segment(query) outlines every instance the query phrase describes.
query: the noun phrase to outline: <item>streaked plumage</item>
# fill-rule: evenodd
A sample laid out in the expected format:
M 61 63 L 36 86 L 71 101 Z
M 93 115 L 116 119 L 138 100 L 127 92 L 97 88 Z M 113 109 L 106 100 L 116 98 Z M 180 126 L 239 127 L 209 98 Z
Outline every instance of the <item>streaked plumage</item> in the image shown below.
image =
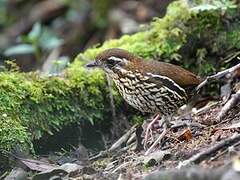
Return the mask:
M 125 50 L 115 48 L 113 49 L 109 49 L 102 52 L 96 57 L 96 61 L 87 66 L 99 66 L 112 78 L 116 85 L 119 91 L 122 96 L 130 105 L 139 110 L 143 112 L 160 113 L 164 115 L 171 115 L 176 112 L 178 108 L 185 104 L 188 100 L 188 90 L 198 85 L 200 82 L 196 75 L 178 66 L 167 63 L 156 61 L 148 60 L 150 61 L 145 61 L 141 58 L 134 55 Z

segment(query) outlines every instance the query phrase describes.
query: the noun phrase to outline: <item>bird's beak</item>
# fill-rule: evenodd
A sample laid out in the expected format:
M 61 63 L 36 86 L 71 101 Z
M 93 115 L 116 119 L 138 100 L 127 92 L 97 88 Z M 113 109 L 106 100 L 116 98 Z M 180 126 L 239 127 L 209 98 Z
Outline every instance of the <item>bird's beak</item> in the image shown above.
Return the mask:
M 98 61 L 92 61 L 85 65 L 87 68 L 98 67 L 99 66 L 97 62 Z

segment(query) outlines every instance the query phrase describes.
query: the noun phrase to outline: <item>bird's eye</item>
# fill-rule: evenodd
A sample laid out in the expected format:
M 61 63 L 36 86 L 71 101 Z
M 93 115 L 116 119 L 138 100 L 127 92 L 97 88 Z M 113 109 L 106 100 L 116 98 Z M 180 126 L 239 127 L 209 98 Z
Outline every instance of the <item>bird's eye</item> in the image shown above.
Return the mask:
M 113 66 L 123 61 L 122 60 L 121 58 L 116 58 L 118 57 L 111 56 L 111 57 L 107 59 L 107 62 L 108 64 Z
M 112 65 L 116 64 L 116 61 L 111 59 L 108 59 L 107 63 Z

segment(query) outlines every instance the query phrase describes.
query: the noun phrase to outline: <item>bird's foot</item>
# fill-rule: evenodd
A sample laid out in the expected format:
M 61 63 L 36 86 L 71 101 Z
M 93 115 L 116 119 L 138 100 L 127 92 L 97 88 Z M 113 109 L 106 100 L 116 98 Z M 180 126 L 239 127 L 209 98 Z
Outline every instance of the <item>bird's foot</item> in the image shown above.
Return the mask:
M 157 114 L 154 119 L 150 122 L 146 129 L 144 139 L 144 149 L 147 149 L 147 143 L 149 139 L 149 136 L 153 137 L 152 136 L 152 128 L 155 123 L 159 120 L 159 116 L 161 115 Z
M 164 128 L 163 131 L 159 136 L 154 142 L 151 146 L 145 153 L 145 155 L 147 155 L 151 153 L 154 149 L 160 142 L 165 136 L 168 132 L 169 132 L 170 128 L 168 128 L 167 124 L 164 124 Z
M 162 117 L 160 123 L 159 121 L 159 126 L 164 128 L 163 129 L 163 130 L 156 140 L 151 141 L 153 142 L 149 149 L 147 149 L 147 145 L 149 142 L 149 137 L 151 136 L 152 139 L 154 139 L 152 132 L 152 127 L 156 122 L 157 121 L 159 120 L 159 116 L 158 114 L 148 126 L 145 132 L 144 145 L 144 149 L 147 150 L 145 154 L 146 155 L 152 152 L 154 149 L 161 141 L 169 131 L 171 126 L 170 122 L 171 116 L 169 120 L 169 117 L 165 116 Z

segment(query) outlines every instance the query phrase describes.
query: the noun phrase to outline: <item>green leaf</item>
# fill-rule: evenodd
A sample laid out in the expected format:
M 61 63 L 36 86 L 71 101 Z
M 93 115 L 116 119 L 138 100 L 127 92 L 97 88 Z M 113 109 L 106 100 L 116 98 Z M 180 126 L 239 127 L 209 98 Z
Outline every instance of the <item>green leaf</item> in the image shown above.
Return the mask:
M 13 55 L 26 54 L 31 54 L 35 52 L 35 50 L 33 46 L 29 44 L 18 44 L 20 45 L 13 46 L 9 48 L 5 51 L 4 50 L 4 55 L 9 56 Z
M 44 30 L 39 40 L 39 41 L 41 48 L 45 49 L 46 50 L 51 50 L 60 46 L 63 44 L 63 40 L 59 38 L 58 38 L 56 34 L 47 29 L 44 29 Z
M 39 38 L 40 37 L 42 28 L 40 23 L 38 22 L 34 24 L 31 31 L 29 32 L 28 37 L 29 39 L 33 41 Z
M 220 1 L 216 0 L 217 1 L 214 1 L 210 4 L 211 3 L 201 4 L 195 7 L 191 8 L 191 10 L 197 12 L 202 11 L 206 11 L 219 9 L 224 10 L 237 8 L 237 6 L 238 5 L 234 4 L 234 2 L 227 0 Z
M 192 11 L 196 11 L 196 12 L 208 10 L 215 10 L 219 8 L 219 7 L 214 5 L 208 4 L 201 4 L 201 5 L 191 8 Z

